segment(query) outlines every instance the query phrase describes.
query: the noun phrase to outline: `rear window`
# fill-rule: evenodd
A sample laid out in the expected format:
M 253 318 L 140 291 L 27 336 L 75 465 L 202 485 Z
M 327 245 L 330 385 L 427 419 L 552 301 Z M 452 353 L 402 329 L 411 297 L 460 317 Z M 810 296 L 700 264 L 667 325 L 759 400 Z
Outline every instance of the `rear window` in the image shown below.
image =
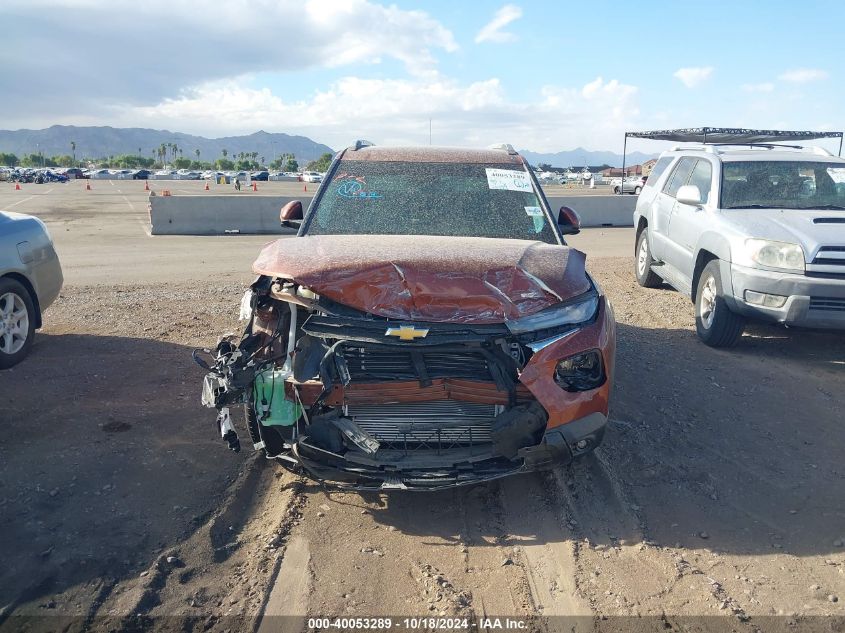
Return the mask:
M 687 157 L 683 157 L 679 162 L 671 176 L 669 178 L 663 192 L 670 196 L 675 197 L 680 187 L 686 184 L 695 163 L 695 159 Z
M 410 162 L 387 162 L 342 160 L 322 190 L 316 207 L 311 210 L 305 230 L 306 234 L 373 234 L 467 236 L 535 240 L 555 244 L 559 242 L 527 171 L 512 164 L 477 164 Z
M 658 159 L 647 178 L 646 182 L 653 186 L 657 183 L 657 181 L 674 159 L 675 158 L 670 156 Z

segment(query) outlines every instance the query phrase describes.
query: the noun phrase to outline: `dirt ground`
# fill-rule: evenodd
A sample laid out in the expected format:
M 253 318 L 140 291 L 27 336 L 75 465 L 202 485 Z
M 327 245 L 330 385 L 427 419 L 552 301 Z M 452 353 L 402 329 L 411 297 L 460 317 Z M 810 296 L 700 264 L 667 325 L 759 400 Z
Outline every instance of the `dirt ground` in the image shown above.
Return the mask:
M 595 454 L 566 468 L 438 493 L 359 494 L 326 490 L 252 453 L 247 444 L 233 455 L 217 437 L 213 411 L 198 404 L 202 371 L 190 360 L 193 347 L 214 345 L 219 334 L 237 330 L 236 310 L 261 238 L 158 240 L 140 230 L 142 193 L 119 191 L 120 182 L 92 208 L 90 198 L 28 198 L 12 210 L 31 212 L 39 204 L 65 264 L 66 284 L 61 297 L 48 312 L 29 359 L 0 378 L 0 631 L 135 630 L 149 626 L 177 631 L 303 630 L 310 616 L 520 616 L 534 630 L 592 630 L 604 622 L 625 623 L 613 616 L 655 616 L 662 629 L 679 629 L 690 616 L 712 616 L 726 630 L 769 630 L 773 621 L 794 629 L 820 615 L 845 617 L 845 468 L 843 458 L 844 335 L 754 326 L 731 352 L 708 349 L 695 338 L 691 303 L 671 289 L 645 290 L 634 284 L 623 229 L 586 231 L 572 241 L 589 252 L 588 265 L 614 304 L 619 330 L 618 365 L 608 433 Z M 132 252 L 130 259 L 103 262 L 100 249 Z M 539 616 L 581 615 L 575 622 L 535 618 Z M 845 620 L 826 619 L 825 630 L 840 630 Z
M 845 382 L 845 344 L 841 335 L 756 327 L 734 351 L 713 351 L 696 341 L 689 301 L 669 289 L 645 290 L 634 285 L 628 259 L 594 259 L 591 269 L 613 301 L 619 323 L 618 370 L 610 426 L 603 445 L 592 457 L 555 471 L 438 493 L 358 494 L 325 490 L 245 451 L 235 456 L 217 439 L 213 413 L 197 403 L 202 372 L 190 360 L 191 347 L 213 344 L 218 333 L 234 330 L 240 282 L 205 288 L 175 284 L 109 287 L 66 286 L 27 362 L 0 376 L 4 434 L 0 435 L 0 598 L 4 631 L 30 626 L 66 621 L 71 630 L 108 619 L 110 629 L 125 630 L 159 616 L 157 626 L 185 630 L 235 630 L 256 625 L 256 615 L 458 615 L 463 616 L 606 615 L 728 615 L 744 627 L 771 615 L 844 614 L 845 584 L 842 387 Z

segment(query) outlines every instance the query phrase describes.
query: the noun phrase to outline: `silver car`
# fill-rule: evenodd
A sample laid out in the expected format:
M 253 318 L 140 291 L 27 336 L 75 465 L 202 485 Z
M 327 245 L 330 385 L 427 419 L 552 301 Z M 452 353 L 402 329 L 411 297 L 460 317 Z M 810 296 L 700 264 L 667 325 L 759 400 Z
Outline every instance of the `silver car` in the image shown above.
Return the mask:
M 748 317 L 804 327 L 845 329 L 845 160 L 820 149 L 787 148 L 776 144 L 742 149 L 708 146 L 663 152 L 639 197 L 634 216 L 636 230 L 636 278 L 642 286 L 654 287 L 665 281 L 694 300 L 698 335 L 708 346 L 728 347 L 738 341 Z
M 63 283 L 62 270 L 50 236 L 43 222 L 37 218 L 23 214 L 0 211 L 0 369 L 10 368 L 21 361 L 27 354 L 32 344 L 35 330 L 42 326 L 42 312 L 58 297 Z

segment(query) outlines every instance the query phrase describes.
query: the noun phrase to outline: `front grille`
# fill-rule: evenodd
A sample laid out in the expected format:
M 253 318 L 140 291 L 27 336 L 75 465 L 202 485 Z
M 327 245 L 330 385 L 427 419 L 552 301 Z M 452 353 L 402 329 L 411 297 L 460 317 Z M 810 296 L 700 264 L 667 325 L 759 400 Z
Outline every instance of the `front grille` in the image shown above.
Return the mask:
M 380 349 L 372 347 L 344 347 L 340 354 L 345 361 L 351 380 L 396 380 L 420 378 L 419 372 L 422 367 L 429 378 L 449 377 L 482 380 L 492 380 L 485 356 L 469 348 L 465 351 L 452 352 L 417 349 L 394 348 Z
M 809 309 L 819 311 L 841 312 L 845 312 L 845 298 L 817 297 L 811 297 Z
M 409 450 L 414 449 L 445 450 L 450 448 L 479 446 L 491 443 L 491 426 L 493 419 L 502 408 L 496 405 L 445 400 L 414 403 L 402 403 L 375 405 L 369 404 L 351 404 L 346 407 L 346 413 L 358 426 L 380 442 L 382 448 L 394 450 Z
M 806 266 L 806 274 L 809 276 L 829 278 L 840 278 L 845 275 L 845 246 L 822 246 L 819 250 L 811 263 Z

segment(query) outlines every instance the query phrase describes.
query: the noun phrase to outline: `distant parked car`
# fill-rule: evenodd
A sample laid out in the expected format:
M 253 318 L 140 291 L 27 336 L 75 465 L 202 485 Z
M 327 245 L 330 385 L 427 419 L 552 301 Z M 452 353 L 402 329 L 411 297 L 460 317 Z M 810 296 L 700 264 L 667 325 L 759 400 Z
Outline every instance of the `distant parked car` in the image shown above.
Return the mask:
M 639 195 L 648 180 L 648 176 L 642 176 L 638 177 L 625 178 L 623 183 L 618 178 L 611 181 L 613 194 L 620 194 L 620 186 L 623 193 L 628 193 L 636 195 Z
M 264 170 L 260 171 L 254 172 L 250 175 L 252 180 L 261 181 L 268 181 L 269 177 L 269 172 Z
M 86 172 L 79 168 L 69 168 L 63 172 L 70 179 L 84 179 L 90 177 Z
M 24 359 L 32 344 L 35 330 L 42 326 L 42 312 L 58 297 L 63 283 L 62 270 L 50 236 L 43 222 L 37 218 L 23 214 L 0 211 L 0 369 L 10 368 Z
M 148 180 L 152 172 L 146 169 L 140 169 L 133 173 L 132 178 L 135 180 Z
M 303 182 L 318 183 L 322 182 L 323 175 L 317 172 L 311 171 L 309 172 L 303 172 L 302 177 Z

